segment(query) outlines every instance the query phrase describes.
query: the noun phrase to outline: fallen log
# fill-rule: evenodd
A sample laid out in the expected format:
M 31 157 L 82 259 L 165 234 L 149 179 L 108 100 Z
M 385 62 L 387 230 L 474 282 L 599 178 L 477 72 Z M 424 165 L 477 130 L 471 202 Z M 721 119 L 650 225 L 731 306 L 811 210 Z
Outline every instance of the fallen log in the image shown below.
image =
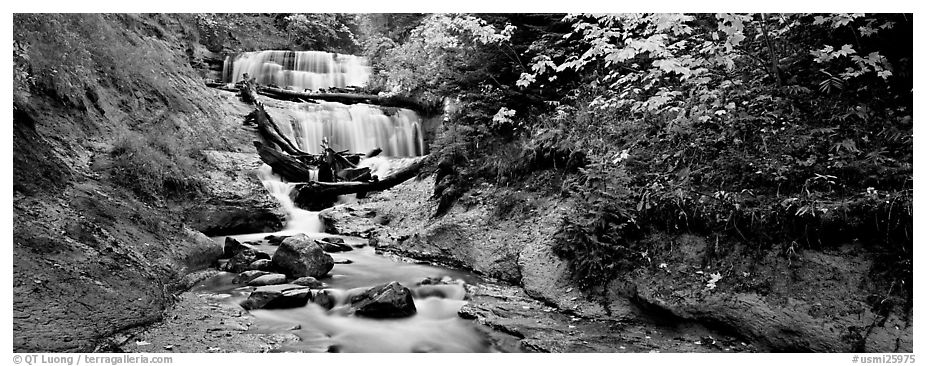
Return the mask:
M 257 90 L 259 94 L 279 99 L 303 102 L 308 99 L 311 100 L 320 100 L 350 104 L 362 103 L 390 107 L 406 108 L 425 113 L 432 113 L 439 109 L 439 106 L 428 104 L 408 98 L 396 96 L 381 96 L 369 94 L 341 93 L 321 93 L 301 92 L 268 86 L 260 86 Z
M 305 209 L 312 210 L 322 209 L 328 207 L 341 195 L 357 193 L 359 198 L 370 192 L 387 190 L 416 176 L 427 163 L 429 157 L 426 156 L 382 179 L 365 182 L 339 182 L 335 183 L 321 182 L 309 182 L 296 184 L 290 196 L 296 205 Z
M 370 94 L 352 93 L 347 89 L 332 89 L 338 92 L 302 92 L 271 86 L 260 85 L 255 89 L 257 94 L 277 99 L 305 103 L 317 103 L 317 100 L 336 102 L 349 105 L 359 103 L 369 104 L 387 107 L 393 107 L 410 109 L 428 115 L 439 114 L 442 106 L 438 103 L 430 103 L 400 96 L 382 96 Z M 229 87 L 225 84 L 213 82 L 206 82 L 206 86 L 227 91 L 240 91 Z
M 311 165 L 307 164 L 292 156 L 285 154 L 265 145 L 258 141 L 252 142 L 256 147 L 261 160 L 265 163 L 271 166 L 274 173 L 279 175 L 286 180 L 292 182 L 306 182 L 311 180 L 314 170 Z
M 240 90 L 243 101 L 252 103 L 256 109 L 249 115 L 247 120 L 255 122 L 261 135 L 267 142 L 277 146 L 283 151 L 291 155 L 303 156 L 308 154 L 302 151 L 291 141 L 282 132 L 266 111 L 263 104 L 257 97 L 257 85 L 245 75 L 245 79 Z

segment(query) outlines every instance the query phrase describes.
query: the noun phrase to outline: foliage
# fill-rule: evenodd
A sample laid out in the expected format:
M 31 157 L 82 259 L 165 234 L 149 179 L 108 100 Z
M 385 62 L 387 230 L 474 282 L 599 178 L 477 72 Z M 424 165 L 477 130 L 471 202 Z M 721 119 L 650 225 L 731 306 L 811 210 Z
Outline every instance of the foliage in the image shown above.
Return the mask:
M 822 247 L 862 239 L 876 250 L 903 258 L 913 240 L 906 235 L 913 216 L 902 213 L 912 178 L 912 19 L 904 14 L 719 14 L 579 14 L 560 17 L 559 22 L 532 15 L 447 15 L 426 17 L 401 40 L 378 43 L 388 49 L 379 71 L 393 92 L 451 100 L 444 131 L 431 150 L 441 157 L 435 194 L 443 211 L 475 181 L 547 190 L 554 188 L 578 202 L 574 215 L 563 225 L 556 251 L 572 261 L 582 285 L 592 287 L 617 271 L 643 264 L 649 250 L 632 238 L 647 230 L 689 231 L 720 234 L 767 249 L 783 242 L 798 248 Z M 892 201 L 872 201 L 861 193 L 870 190 L 891 193 Z M 834 234 L 838 228 L 863 228 L 852 237 Z
M 355 53 L 358 49 L 358 43 L 351 28 L 354 20 L 351 16 L 345 14 L 323 13 L 301 13 L 285 15 L 282 20 L 284 30 L 288 37 L 291 44 L 298 50 L 327 50 L 344 53 Z
M 181 147 L 180 142 L 174 139 L 164 139 L 132 132 L 128 132 L 116 138 L 111 152 L 113 181 L 130 189 L 143 199 L 160 201 L 167 198 L 194 197 L 202 193 L 205 185 L 201 180 L 196 163 L 190 156 L 190 152 Z
M 217 52 L 221 52 L 227 39 L 227 28 L 217 20 L 215 14 L 196 14 L 195 17 L 200 43 L 206 46 L 210 51 Z
M 631 193 L 628 188 L 629 178 L 620 163 L 597 161 L 584 168 L 575 176 L 567 182 L 566 190 L 576 199 L 579 209 L 565 219 L 561 230 L 556 235 L 556 242 L 553 248 L 554 253 L 571 261 L 574 274 L 579 281 L 580 286 L 587 289 L 606 284 L 617 271 L 633 268 L 645 253 L 638 250 L 633 239 L 639 228 L 632 215 L 626 208 L 630 206 Z
M 433 98 L 440 95 L 457 84 L 465 81 L 465 74 L 480 61 L 484 60 L 485 47 L 501 47 L 509 40 L 514 29 L 511 25 L 506 25 L 500 30 L 477 17 L 460 14 L 433 14 L 424 18 L 420 25 L 411 30 L 408 40 L 387 52 L 383 61 L 388 90 L 394 93 L 416 95 Z M 482 71 L 481 76 L 486 77 L 490 73 Z

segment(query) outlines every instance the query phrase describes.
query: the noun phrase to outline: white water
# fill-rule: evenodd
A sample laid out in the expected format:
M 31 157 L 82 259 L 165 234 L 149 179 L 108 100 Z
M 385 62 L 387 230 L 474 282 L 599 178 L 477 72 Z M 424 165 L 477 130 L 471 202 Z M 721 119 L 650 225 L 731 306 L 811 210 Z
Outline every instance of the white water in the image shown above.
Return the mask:
M 296 207 L 290 196 L 293 186 L 292 184 L 285 182 L 278 176 L 272 173 L 272 169 L 269 165 L 263 164 L 258 170 L 258 175 L 264 186 L 280 203 L 288 216 L 288 220 L 284 229 L 276 234 L 289 235 L 293 235 L 301 233 L 319 233 L 323 231 L 323 226 L 318 216 L 318 212 L 307 211 Z
M 224 70 L 226 81 L 234 83 L 241 81 L 244 73 L 256 78 L 260 84 L 292 87 L 299 91 L 307 90 L 312 91 L 334 87 L 361 86 L 366 85 L 371 73 L 371 67 L 365 58 L 357 56 L 314 51 L 283 51 L 269 50 L 265 51 L 240 53 L 234 59 L 230 56 L 226 58 Z
M 349 105 L 333 102 L 319 101 L 315 103 L 285 103 L 282 113 L 273 112 L 285 134 L 302 150 L 314 154 L 322 153 L 320 145 L 323 138 L 328 138 L 331 145 L 337 151 L 347 150 L 357 153 L 365 153 L 377 148 L 382 149 L 382 156 L 404 157 L 421 156 L 424 152 L 424 142 L 421 117 L 412 110 L 400 108 L 385 108 L 361 103 Z M 364 86 L 370 77 L 371 69 L 367 60 L 363 57 L 315 51 L 261 51 L 241 53 L 234 58 L 227 57 L 224 68 L 225 81 L 235 83 L 241 80 L 244 73 L 257 79 L 260 84 L 290 87 L 299 91 L 306 89 L 312 91 L 334 87 Z
M 338 151 L 347 150 L 351 152 L 365 153 L 377 148 L 382 149 L 382 155 L 392 157 L 409 157 L 422 155 L 424 143 L 420 116 L 412 110 L 399 108 L 392 108 L 393 113 L 388 116 L 382 107 L 365 104 L 346 105 L 341 103 L 320 101 L 316 104 L 312 103 L 304 103 L 296 105 L 287 112 L 295 121 L 282 129 L 303 151 L 315 154 L 322 153 L 320 143 L 324 137 L 328 138 L 332 148 Z
M 466 272 L 425 265 L 406 263 L 397 258 L 377 255 L 372 247 L 367 246 L 350 251 L 330 254 L 336 261 L 351 260 L 351 264 L 336 264 L 327 278 L 320 279 L 327 285 L 326 290 L 336 299 L 336 306 L 329 311 L 311 302 L 302 308 L 249 311 L 256 319 L 247 332 L 256 333 L 290 333 L 299 337 L 300 341 L 283 345 L 279 351 L 312 352 L 323 352 L 335 350 L 339 352 L 492 352 L 494 348 L 470 321 L 459 318 L 458 311 L 466 303 L 463 283 L 478 281 L 478 277 Z M 370 287 L 396 280 L 413 291 L 417 315 L 400 319 L 371 319 L 350 315 L 347 306 L 348 299 Z M 275 175 L 267 164 L 258 168 L 258 174 L 267 190 L 278 199 L 290 218 L 283 230 L 273 235 L 290 235 L 304 233 L 314 238 L 326 237 L 317 213 L 296 208 L 289 196 L 292 186 Z M 231 295 L 226 301 L 237 304 L 246 299 L 252 288 L 231 284 L 234 274 L 228 273 L 216 277 L 197 286 L 197 290 L 227 293 Z M 370 167 L 375 172 L 385 175 L 415 159 L 386 159 L 381 157 L 362 160 L 361 165 Z M 438 285 L 417 285 L 418 281 L 430 277 L 449 277 L 455 279 L 457 283 Z M 260 241 L 270 233 L 257 233 L 232 236 L 240 241 Z M 277 247 L 260 242 L 254 248 L 272 255 Z M 340 236 L 350 245 L 365 243 L 365 239 Z M 223 242 L 225 237 L 214 238 Z

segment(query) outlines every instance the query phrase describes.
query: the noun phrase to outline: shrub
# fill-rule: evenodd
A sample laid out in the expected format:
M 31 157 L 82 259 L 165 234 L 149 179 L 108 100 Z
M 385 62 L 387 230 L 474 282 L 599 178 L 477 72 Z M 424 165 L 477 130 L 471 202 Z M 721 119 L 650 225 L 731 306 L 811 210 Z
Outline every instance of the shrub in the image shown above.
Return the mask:
M 136 132 L 127 132 L 116 138 L 111 154 L 113 160 L 111 173 L 115 182 L 129 189 L 142 198 L 157 201 L 177 197 L 195 197 L 202 193 L 204 184 L 200 177 L 195 160 L 190 157 L 191 151 L 180 147 L 177 139 L 165 138 L 156 138 L 151 135 L 143 135 Z
M 625 208 L 631 205 L 631 193 L 628 187 L 629 179 L 622 166 L 609 161 L 592 163 L 566 182 L 564 192 L 577 199 L 577 206 L 573 213 L 565 218 L 560 231 L 555 235 L 554 254 L 571 262 L 575 278 L 581 288 L 588 289 L 605 284 L 620 270 L 634 267 L 646 255 L 635 247 L 638 227 L 632 213 Z

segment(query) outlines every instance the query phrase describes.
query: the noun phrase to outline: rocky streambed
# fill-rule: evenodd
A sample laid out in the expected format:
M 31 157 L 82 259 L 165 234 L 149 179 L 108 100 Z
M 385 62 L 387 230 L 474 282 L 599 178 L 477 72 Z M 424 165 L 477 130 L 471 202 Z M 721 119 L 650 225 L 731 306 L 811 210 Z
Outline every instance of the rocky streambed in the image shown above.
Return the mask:
M 212 269 L 196 274 L 202 280 L 188 292 L 181 294 L 163 322 L 150 327 L 131 330 L 113 336 L 104 344 L 112 350 L 136 352 L 722 352 L 756 351 L 755 347 L 738 339 L 724 336 L 695 325 L 664 324 L 645 318 L 619 322 L 584 317 L 569 309 L 560 309 L 530 297 L 520 288 L 462 270 L 449 268 L 380 251 L 365 238 L 314 233 L 288 235 L 253 234 L 213 238 L 224 243 L 223 259 Z

